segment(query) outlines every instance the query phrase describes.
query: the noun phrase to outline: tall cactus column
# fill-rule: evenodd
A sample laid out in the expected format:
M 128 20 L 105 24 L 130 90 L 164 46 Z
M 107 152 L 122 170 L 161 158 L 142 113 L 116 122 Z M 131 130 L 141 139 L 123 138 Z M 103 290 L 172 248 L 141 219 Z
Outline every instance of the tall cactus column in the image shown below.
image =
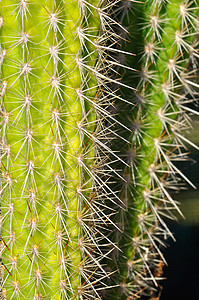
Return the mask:
M 93 278 L 94 270 L 102 268 L 96 257 L 98 241 L 96 237 L 93 207 L 91 194 L 92 182 L 90 167 L 94 159 L 94 151 L 91 137 L 85 137 L 84 131 L 90 130 L 90 136 L 95 128 L 95 113 L 91 101 L 84 102 L 89 93 L 94 96 L 96 83 L 88 78 L 87 72 L 81 64 L 84 55 L 91 67 L 92 63 L 89 45 L 82 35 L 82 27 L 97 23 L 90 12 L 86 17 L 87 6 L 83 2 L 45 1 L 20 1 L 1 1 L 1 57 L 1 193 L 1 256 L 3 260 L 1 267 L 2 276 L 1 281 L 1 299 L 42 299 L 78 299 L 94 297 L 98 297 Z M 93 224 L 89 229 L 88 223 Z
M 120 149 L 121 157 L 130 163 L 130 168 L 120 165 L 123 170 L 121 174 L 126 180 L 121 184 L 122 188 L 120 195 L 121 199 L 126 203 L 126 207 L 116 215 L 115 222 L 124 230 L 124 234 L 117 232 L 112 238 L 118 241 L 119 248 L 123 251 L 113 253 L 114 263 L 110 264 L 112 269 L 116 268 L 120 270 L 113 278 L 113 284 L 118 284 L 118 288 L 107 294 L 107 298 L 111 298 L 114 293 L 114 299 L 134 299 L 153 294 L 157 287 L 162 276 L 162 268 L 166 262 L 163 255 L 163 248 L 168 237 L 174 238 L 167 225 L 165 218 L 176 219 L 175 211 L 181 214 L 179 206 L 173 198 L 172 192 L 180 189 L 182 179 L 194 187 L 190 181 L 178 168 L 176 162 L 187 159 L 186 143 L 198 149 L 199 148 L 183 136 L 183 131 L 190 127 L 190 120 L 189 113 L 198 114 L 198 112 L 188 106 L 190 102 L 197 100 L 193 88 L 198 86 L 193 82 L 198 67 L 196 61 L 198 54 L 196 39 L 198 32 L 198 3 L 194 1 L 175 1 L 171 3 L 166 1 L 146 1 L 142 3 L 130 3 L 130 1 L 123 1 L 123 26 L 127 26 L 131 34 L 127 35 L 131 42 L 130 46 L 127 39 L 123 42 L 123 50 L 131 51 L 137 55 L 130 60 L 126 54 L 122 61 L 129 66 L 138 70 L 134 74 L 124 71 L 125 66 L 121 68 L 122 80 L 129 88 L 121 89 L 121 93 L 132 100 L 133 107 L 129 105 L 126 111 L 127 126 L 132 130 L 132 134 L 126 133 L 122 135 L 130 140 L 130 145 L 120 143 Z M 189 71 L 189 63 L 191 59 L 195 61 L 194 70 Z M 118 115 L 122 114 L 122 107 L 119 108 Z M 135 87 L 135 92 L 131 93 L 131 87 Z M 122 10 L 121 3 L 120 14 Z

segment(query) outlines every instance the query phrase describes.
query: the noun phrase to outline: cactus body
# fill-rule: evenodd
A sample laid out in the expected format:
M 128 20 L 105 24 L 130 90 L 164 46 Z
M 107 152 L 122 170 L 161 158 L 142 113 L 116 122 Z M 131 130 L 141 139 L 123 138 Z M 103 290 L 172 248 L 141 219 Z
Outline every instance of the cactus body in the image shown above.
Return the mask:
M 85 107 L 83 96 L 83 89 L 87 82 L 84 78 L 84 70 L 78 62 L 85 53 L 84 46 L 80 47 L 81 43 L 86 44 L 77 33 L 87 20 L 84 11 L 83 4 L 77 2 L 69 3 L 62 1 L 38 1 L 34 2 L 28 1 L 4 1 L 1 5 L 3 22 L 1 28 L 1 49 L 2 53 L 1 76 L 1 114 L 2 118 L 1 141 L 1 156 L 2 174 L 1 178 L 2 250 L 4 275 L 1 293 L 3 297 L 10 299 L 40 299 L 44 297 L 50 299 L 70 299 L 82 298 L 82 294 L 91 288 L 89 282 L 92 282 L 92 270 L 98 266 L 92 253 L 88 250 L 90 241 L 95 242 L 94 228 L 88 228 L 87 222 L 92 224 L 92 213 L 88 195 L 83 196 L 84 184 L 86 189 L 93 187 L 82 169 L 84 153 L 89 162 L 86 168 L 92 163 L 93 151 L 89 139 L 82 134 L 83 118 L 89 123 L 94 117 L 90 103 Z M 88 286 L 81 289 L 84 280 Z M 88 129 L 93 130 L 92 123 Z
M 131 45 L 123 42 L 123 49 L 137 55 L 129 59 L 127 55 L 122 59 L 127 68 L 135 68 L 139 72 L 132 74 L 132 70 L 125 70 L 125 65 L 121 70 L 122 80 L 132 88 L 136 88 L 134 94 L 128 89 L 120 88 L 120 94 L 134 104 L 133 108 L 130 104 L 125 107 L 118 103 L 118 113 L 124 121 L 126 126 L 131 129 L 132 133 L 125 134 L 120 130 L 122 136 L 128 140 L 129 144 L 120 142 L 118 150 L 131 167 L 124 167 L 121 174 L 124 179 L 120 189 L 120 197 L 123 201 L 125 207 L 115 216 L 115 222 L 122 229 L 122 233 L 114 232 L 113 239 L 117 242 L 121 252 L 116 250 L 112 254 L 113 261 L 111 269 L 119 269 L 120 279 L 117 273 L 113 277 L 113 284 L 119 284 L 114 295 L 115 299 L 134 299 L 149 295 L 153 296 L 154 291 L 158 286 L 158 281 L 162 278 L 163 267 L 166 263 L 163 254 L 163 248 L 168 237 L 175 239 L 167 226 L 166 218 L 177 218 L 173 211 L 177 210 L 181 214 L 178 204 L 173 199 L 172 192 L 180 188 L 182 179 L 194 187 L 190 181 L 178 168 L 176 162 L 187 159 L 187 144 L 197 149 L 199 148 L 184 137 L 182 132 L 190 127 L 190 120 L 189 113 L 198 115 L 197 110 L 191 109 L 188 105 L 197 99 L 194 88 L 198 88 L 196 81 L 198 64 L 196 60 L 198 53 L 197 47 L 198 21 L 198 2 L 164 1 L 147 1 L 143 3 L 132 3 L 129 7 L 123 20 L 123 25 L 127 26 L 129 33 L 128 37 Z
M 194 186 L 180 171 L 175 162 L 187 159 L 186 144 L 198 148 L 183 136 L 182 131 L 190 126 L 189 114 L 199 114 L 187 104 L 195 100 L 198 50 L 197 38 L 198 30 L 198 1 L 164 1 L 152 0 L 141 3 L 128 0 L 74 1 L 54 0 L 18 1 L 2 0 L 1 5 L 0 25 L 1 109 L 1 189 L 0 193 L 1 201 L 1 299 L 135 299 L 153 293 L 162 275 L 162 266 L 166 263 L 162 251 L 166 239 L 173 236 L 166 224 L 164 217 L 173 218 L 172 210 L 181 211 L 169 192 L 180 188 L 180 177 Z

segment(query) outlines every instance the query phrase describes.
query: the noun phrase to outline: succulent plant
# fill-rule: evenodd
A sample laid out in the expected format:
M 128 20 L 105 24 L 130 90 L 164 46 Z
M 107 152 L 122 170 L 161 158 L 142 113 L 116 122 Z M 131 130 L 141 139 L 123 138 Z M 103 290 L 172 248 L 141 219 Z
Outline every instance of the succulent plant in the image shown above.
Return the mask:
M 180 170 L 176 161 L 188 160 L 187 145 L 197 148 L 182 132 L 191 126 L 190 114 L 199 114 L 192 104 L 197 101 L 198 77 L 198 18 L 199 6 L 196 0 L 175 1 L 157 0 L 140 1 L 126 0 L 34 0 L 1 0 L 0 5 L 0 89 L 1 111 L 0 155 L 1 167 L 0 185 L 1 208 L 1 232 L 0 299 L 133 299 L 155 295 L 162 275 L 162 268 L 166 262 L 163 255 L 163 248 L 169 236 L 174 238 L 167 225 L 166 218 L 176 218 L 176 211 L 182 215 L 178 203 L 173 199 L 172 192 L 181 189 L 182 179 L 194 187 L 190 181 Z

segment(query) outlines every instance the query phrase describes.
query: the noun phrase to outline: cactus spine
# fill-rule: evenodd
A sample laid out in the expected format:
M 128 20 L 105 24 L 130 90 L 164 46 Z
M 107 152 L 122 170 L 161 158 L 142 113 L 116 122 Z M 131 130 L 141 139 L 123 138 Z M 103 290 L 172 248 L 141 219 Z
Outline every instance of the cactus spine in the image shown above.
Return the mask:
M 198 1 L 170 1 L 152 0 L 141 3 L 129 0 L 73 1 L 60 0 L 34 1 L 21 0 L 17 1 L 3 0 L 1 4 L 0 28 L 1 100 L 1 255 L 1 299 L 10 299 L 134 299 L 152 293 L 157 286 L 165 261 L 161 249 L 165 239 L 172 235 L 162 216 L 173 218 L 172 209 L 180 211 L 177 204 L 170 194 L 170 190 L 180 188 L 179 175 L 193 186 L 177 167 L 174 161 L 186 159 L 186 143 L 198 148 L 183 136 L 181 131 L 190 126 L 189 114 L 198 113 L 187 105 L 195 96 L 194 88 L 198 88 L 195 78 L 197 67 Z M 190 61 L 192 65 L 191 71 L 188 65 Z

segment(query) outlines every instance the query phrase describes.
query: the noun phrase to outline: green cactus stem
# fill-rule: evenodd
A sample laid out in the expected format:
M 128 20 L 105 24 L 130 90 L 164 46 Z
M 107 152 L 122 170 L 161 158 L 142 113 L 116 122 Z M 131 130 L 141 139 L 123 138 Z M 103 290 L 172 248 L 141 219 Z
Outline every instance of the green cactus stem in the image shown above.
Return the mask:
M 122 138 L 128 140 L 128 143 L 118 140 L 114 150 L 118 152 L 123 160 L 127 161 L 130 167 L 118 163 L 117 168 L 122 170 L 120 174 L 123 180 L 118 180 L 117 191 L 124 205 L 114 218 L 114 222 L 123 230 L 121 234 L 117 229 L 113 231 L 112 240 L 119 246 L 120 252 L 116 249 L 112 253 L 112 261 L 108 263 L 112 271 L 119 268 L 119 272 L 113 275 L 111 284 L 118 287 L 106 292 L 104 299 L 134 299 L 149 295 L 154 296 L 162 275 L 162 269 L 166 262 L 163 255 L 163 249 L 169 236 L 175 239 L 168 227 L 165 218 L 176 218 L 175 210 L 182 216 L 178 203 L 173 199 L 172 192 L 180 189 L 183 180 L 195 188 L 188 178 L 178 168 L 176 162 L 187 160 L 187 144 L 197 149 L 199 148 L 183 136 L 183 131 L 190 127 L 190 113 L 198 115 L 198 111 L 190 108 L 189 104 L 197 99 L 195 90 L 198 86 L 194 79 L 197 74 L 198 65 L 197 61 L 198 53 L 197 43 L 199 7 L 197 1 L 147 1 L 143 3 L 137 3 L 129 1 L 121 1 L 119 10 L 115 1 L 116 18 L 119 22 L 116 32 L 120 32 L 120 23 L 124 28 L 122 38 L 127 27 L 129 32 L 121 44 L 122 51 L 133 53 L 137 56 L 118 55 L 117 60 L 121 67 L 119 71 L 121 82 L 130 87 L 121 87 L 118 94 L 134 105 L 116 103 L 118 120 L 131 129 L 132 133 L 120 128 L 118 130 Z M 194 61 L 192 71 L 189 70 L 190 60 Z M 131 92 L 134 87 L 136 92 Z M 134 73 L 132 69 L 138 69 Z
M 97 245 L 99 239 L 96 235 L 99 225 L 94 223 L 96 215 L 105 223 L 107 218 L 103 213 L 99 216 L 98 208 L 92 202 L 96 197 L 95 192 L 91 193 L 94 179 L 90 169 L 95 162 L 92 135 L 98 123 L 92 99 L 96 92 L 96 81 L 89 76 L 86 68 L 84 68 L 83 61 L 91 68 L 96 57 L 92 44 L 82 32 L 91 30 L 94 37 L 97 32 L 98 22 L 87 9 L 87 5 L 81 1 L 22 1 L 1 1 L 1 135 L 1 254 L 2 260 L 1 299 L 55 299 L 87 299 L 99 297 L 94 282 L 100 282 L 99 274 L 94 277 L 94 270 L 99 269 L 107 276 L 100 264 L 101 251 Z

